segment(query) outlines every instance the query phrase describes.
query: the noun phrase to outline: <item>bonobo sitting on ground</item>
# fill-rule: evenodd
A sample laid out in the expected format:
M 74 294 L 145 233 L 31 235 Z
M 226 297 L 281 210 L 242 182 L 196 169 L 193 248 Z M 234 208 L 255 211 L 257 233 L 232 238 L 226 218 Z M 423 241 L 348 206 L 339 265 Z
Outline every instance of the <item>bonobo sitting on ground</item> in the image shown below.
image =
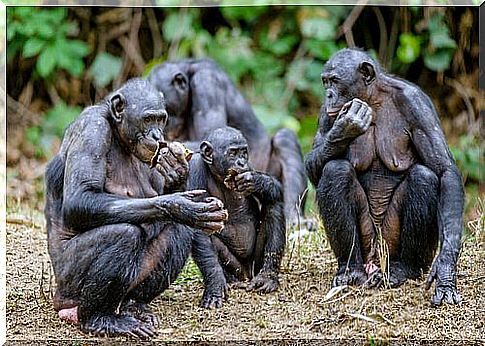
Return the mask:
M 182 60 L 171 62 L 165 62 L 153 68 L 147 79 L 160 91 L 164 94 L 169 115 L 166 133 L 168 139 L 175 139 L 186 142 L 190 149 L 194 150 L 198 149 L 200 142 L 210 131 L 227 125 L 240 130 L 247 140 L 251 151 L 249 161 L 254 169 L 275 176 L 282 184 L 284 196 L 286 220 L 294 225 L 298 223 L 298 215 L 302 216 L 304 204 L 304 195 L 307 184 L 307 180 L 300 147 L 294 133 L 286 128 L 277 132 L 273 138 L 269 138 L 262 124 L 256 117 L 250 105 L 236 88 L 227 75 L 216 63 L 210 60 Z
M 444 302 L 452 304 L 462 302 L 456 287 L 456 269 L 461 243 L 464 194 L 460 174 L 448 149 L 435 108 L 429 98 L 419 87 L 401 79 L 390 76 L 383 71 L 379 64 L 362 51 L 354 49 L 345 49 L 338 52 L 326 63 L 321 77 L 326 91 L 326 100 L 321 109 L 318 128 L 312 151 L 306 157 L 307 174 L 317 189 L 317 200 L 328 239 L 338 261 L 338 270 L 332 285 L 355 284 L 380 284 L 384 275 L 391 286 L 398 286 L 410 278 L 415 279 L 433 263 L 427 282 L 427 289 L 436 279 L 436 289 L 431 301 L 435 306 Z M 376 266 L 387 259 L 390 263 L 388 268 Z M 440 252 L 432 263 L 439 238 Z M 377 250 L 388 247 L 386 252 Z
M 228 218 L 222 231 L 209 236 L 198 231 L 194 236 L 194 250 L 201 248 L 205 251 L 207 244 L 211 244 L 212 251 L 218 255 L 219 263 L 215 266 L 201 260 L 194 253 L 194 258 L 204 272 L 210 275 L 203 275 L 207 291 L 214 285 L 220 291 L 213 290 L 212 299 L 203 302 L 203 307 L 221 307 L 225 291 L 226 281 L 236 283 L 237 287 L 244 287 L 248 290 L 266 293 L 276 290 L 279 285 L 278 276 L 285 245 L 285 218 L 281 186 L 277 179 L 266 174 L 253 170 L 248 163 L 248 144 L 241 132 L 231 127 L 224 127 L 213 131 L 200 145 L 200 155 L 196 155 L 191 162 L 188 184 L 189 189 L 205 189 L 210 195 L 222 200 L 228 212 Z M 198 251 L 199 255 L 205 253 Z
M 53 304 L 60 317 L 79 324 L 82 330 L 98 335 L 133 335 L 144 338 L 154 336 L 158 318 L 148 310 L 147 305 L 173 282 L 184 265 L 191 248 L 193 231 L 186 226 L 192 226 L 210 234 L 221 229 L 227 214 L 221 202 L 214 197 L 206 198 L 204 190 L 167 194 L 170 190 L 177 189 L 185 182 L 188 171 L 188 164 L 183 153 L 163 140 L 163 131 L 167 118 L 162 94 L 145 80 L 133 79 L 95 106 L 86 108 L 66 131 L 60 151 L 46 167 L 46 202 L 45 211 L 48 233 L 48 247 L 54 270 L 57 286 Z M 209 262 L 218 260 L 207 251 L 207 256 L 198 255 L 198 259 Z M 163 145 L 166 154 L 155 156 Z

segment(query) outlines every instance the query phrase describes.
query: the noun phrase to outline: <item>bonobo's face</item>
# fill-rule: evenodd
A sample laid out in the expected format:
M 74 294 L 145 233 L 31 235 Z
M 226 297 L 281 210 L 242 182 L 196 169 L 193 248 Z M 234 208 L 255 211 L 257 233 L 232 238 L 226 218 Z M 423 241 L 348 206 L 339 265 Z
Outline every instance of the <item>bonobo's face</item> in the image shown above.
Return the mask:
M 206 140 L 201 143 L 200 150 L 203 159 L 209 166 L 211 173 L 218 181 L 222 181 L 230 175 L 234 176 L 238 174 L 251 170 L 248 161 L 249 156 L 248 151 L 248 145 L 246 140 L 240 131 L 229 127 L 214 130 Z
M 155 154 L 160 142 L 164 141 L 163 133 L 168 117 L 164 104 L 163 96 L 151 84 L 144 80 L 140 79 L 131 79 L 110 97 L 109 100 L 112 117 L 123 146 L 130 152 L 143 162 L 150 163 L 152 158 Z
M 373 87 L 379 67 L 366 53 L 358 50 L 348 49 L 344 49 L 335 54 L 325 65 L 321 76 L 323 85 L 326 91 L 325 105 L 325 109 L 328 116 L 333 117 L 337 116 L 339 112 L 345 104 L 355 98 L 358 98 L 370 104 L 370 99 Z
M 175 137 L 169 139 L 174 139 L 185 129 L 181 128 L 184 126 L 185 116 L 188 109 L 189 93 L 189 83 L 188 78 L 184 72 L 182 72 L 178 66 L 174 64 L 166 62 L 154 68 L 147 78 L 148 81 L 154 85 L 157 90 L 163 93 L 165 100 L 166 109 L 169 115 L 169 119 L 167 125 L 166 132 L 168 136 Z

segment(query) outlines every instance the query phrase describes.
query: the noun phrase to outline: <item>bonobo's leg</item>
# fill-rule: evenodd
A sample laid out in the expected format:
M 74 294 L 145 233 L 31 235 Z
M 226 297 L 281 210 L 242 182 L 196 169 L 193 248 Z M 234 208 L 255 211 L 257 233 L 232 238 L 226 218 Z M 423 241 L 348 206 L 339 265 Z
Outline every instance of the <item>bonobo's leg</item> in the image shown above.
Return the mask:
M 148 245 L 144 259 L 142 263 L 142 269 L 148 273 L 132 284 L 132 288 L 128 293 L 121 307 L 121 313 L 127 315 L 131 316 L 148 323 L 155 327 L 158 326 L 158 317 L 149 310 L 147 305 L 173 283 L 176 279 L 186 262 L 190 252 L 193 233 L 193 230 L 183 225 L 171 223 L 164 223 L 159 237 Z M 159 224 L 145 226 L 148 228 L 161 226 Z M 151 230 L 144 230 L 149 234 Z
M 254 254 L 254 261 L 252 273 L 254 277 L 246 288 L 248 290 L 254 290 L 261 293 L 269 293 L 278 289 L 279 285 L 279 275 L 281 263 L 284 252 L 286 240 L 285 224 L 284 219 L 284 206 L 280 203 L 263 208 L 261 225 L 257 236 Z
M 268 174 L 275 176 L 282 182 L 284 194 L 285 212 L 287 223 L 294 226 L 298 221 L 298 215 L 303 218 L 303 210 L 305 202 L 305 198 L 304 194 L 307 187 L 307 178 L 300 146 L 294 133 L 290 130 L 286 129 L 282 129 L 276 133 L 272 139 L 272 150 L 271 157 L 268 169 Z
M 407 278 L 418 278 L 422 272 L 428 270 L 433 260 L 438 240 L 437 211 L 437 204 L 439 192 L 439 180 L 435 173 L 426 167 L 416 163 L 408 172 L 407 177 L 397 188 L 383 222 L 383 236 L 388 244 L 391 262 L 389 270 L 391 274 L 389 278 L 391 286 L 398 286 L 405 282 Z
M 214 248 L 218 255 L 219 261 L 224 271 L 226 278 L 227 283 L 232 279 L 239 281 L 244 281 L 250 278 L 249 271 L 246 265 L 242 264 L 230 250 L 223 242 L 223 241 L 216 236 L 212 236 L 211 239 Z
M 367 276 L 363 269 L 363 249 L 369 249 L 373 236 L 373 229 L 369 215 L 369 209 L 366 196 L 357 179 L 355 172 L 349 161 L 344 160 L 334 160 L 326 163 L 322 171 L 322 175 L 317 188 L 317 199 L 321 216 L 329 242 L 338 262 L 338 270 L 332 284 L 334 286 L 347 285 L 351 284 L 360 285 L 365 283 Z
M 220 308 L 223 304 L 223 300 L 227 299 L 227 285 L 223 270 L 219 262 L 217 252 L 213 245 L 209 236 L 199 231 L 195 231 L 193 238 L 192 254 L 195 261 L 202 273 L 205 287 L 201 304 L 202 307 L 209 308 Z
M 65 243 L 63 251 L 59 251 L 58 263 L 64 263 L 58 267 L 56 301 L 57 308 L 65 308 L 64 301 L 69 303 L 73 300 L 78 302 L 76 320 L 79 320 L 82 330 L 99 335 L 135 335 L 143 338 L 154 336 L 155 332 L 152 327 L 133 317 L 116 314 L 117 309 L 131 286 L 147 273 L 150 269 L 144 259 L 145 243 L 143 231 L 139 227 L 129 224 L 117 224 L 97 228 L 78 235 Z

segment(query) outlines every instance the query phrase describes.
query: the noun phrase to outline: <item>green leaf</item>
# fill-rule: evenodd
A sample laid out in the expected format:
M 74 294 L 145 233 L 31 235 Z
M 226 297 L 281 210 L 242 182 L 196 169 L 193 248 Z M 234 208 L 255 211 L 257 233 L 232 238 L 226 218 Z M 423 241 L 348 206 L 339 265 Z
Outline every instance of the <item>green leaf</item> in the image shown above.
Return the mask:
M 432 33 L 430 39 L 430 43 L 436 48 L 456 48 L 457 46 L 456 42 L 450 37 L 449 37 L 448 33 L 444 32 L 435 32 L 437 33 Z
M 434 71 L 443 71 L 449 68 L 453 56 L 453 52 L 448 49 L 439 49 L 433 53 L 425 52 L 424 59 L 425 66 L 430 69 Z
M 335 37 L 335 33 L 336 26 L 334 22 L 328 19 L 322 18 L 308 18 L 303 20 L 300 28 L 302 33 L 306 37 L 313 38 L 325 41 L 326 40 L 330 40 Z
M 78 57 L 84 57 L 89 53 L 89 49 L 87 44 L 84 42 L 80 40 L 67 40 L 66 42 L 66 46 L 68 51 L 71 56 Z
M 23 49 L 22 54 L 25 58 L 29 58 L 34 56 L 38 54 L 42 49 L 46 43 L 46 41 L 36 37 L 31 37 L 26 41 L 24 46 Z
M 70 65 L 69 65 L 66 67 L 65 68 L 70 74 L 76 77 L 80 77 L 82 74 L 85 68 L 84 63 L 81 59 L 72 59 Z
M 81 107 L 71 107 L 67 106 L 64 102 L 60 102 L 54 106 L 54 107 L 47 111 L 42 120 L 41 125 L 42 133 L 59 137 L 63 135 L 65 128 L 79 115 L 81 111 Z
M 36 69 L 40 76 L 45 78 L 53 71 L 57 63 L 56 56 L 56 50 L 54 46 L 48 45 L 42 52 L 39 56 L 36 65 Z
M 397 54 L 398 58 L 401 62 L 409 64 L 415 61 L 419 57 L 421 49 L 420 44 L 421 40 L 419 36 L 416 36 L 410 33 L 404 33 L 400 35 L 400 44 L 397 50 Z
M 162 26 L 162 30 L 164 38 L 168 41 L 173 41 L 176 37 L 181 38 L 190 36 L 192 33 L 191 27 L 192 23 L 192 16 L 188 13 L 177 12 L 175 13 L 171 13 L 164 21 Z
M 109 83 L 117 77 L 121 70 L 122 64 L 122 59 L 114 56 L 108 53 L 102 52 L 97 55 L 93 63 L 90 68 L 89 72 L 93 76 L 95 85 L 99 88 L 107 86 Z

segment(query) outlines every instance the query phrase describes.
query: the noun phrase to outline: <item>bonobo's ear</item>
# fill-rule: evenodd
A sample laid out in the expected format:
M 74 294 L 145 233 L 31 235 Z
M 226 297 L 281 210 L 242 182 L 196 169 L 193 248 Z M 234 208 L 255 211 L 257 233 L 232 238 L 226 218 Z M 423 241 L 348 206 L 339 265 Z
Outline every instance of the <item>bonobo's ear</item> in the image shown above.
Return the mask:
M 213 163 L 213 147 L 211 143 L 207 141 L 203 141 L 200 145 L 200 153 L 202 157 L 202 158 L 207 164 L 212 165 Z
M 359 72 L 361 72 L 362 73 L 365 85 L 370 85 L 375 79 L 376 75 L 374 67 L 371 62 L 365 61 L 359 65 Z
M 173 78 L 172 83 L 177 89 L 184 91 L 187 89 L 188 83 L 187 77 L 182 72 L 178 72 Z
M 110 101 L 110 107 L 113 119 L 117 122 L 121 122 L 123 113 L 125 108 L 126 101 L 124 96 L 120 93 L 116 94 L 110 98 L 109 103 Z

